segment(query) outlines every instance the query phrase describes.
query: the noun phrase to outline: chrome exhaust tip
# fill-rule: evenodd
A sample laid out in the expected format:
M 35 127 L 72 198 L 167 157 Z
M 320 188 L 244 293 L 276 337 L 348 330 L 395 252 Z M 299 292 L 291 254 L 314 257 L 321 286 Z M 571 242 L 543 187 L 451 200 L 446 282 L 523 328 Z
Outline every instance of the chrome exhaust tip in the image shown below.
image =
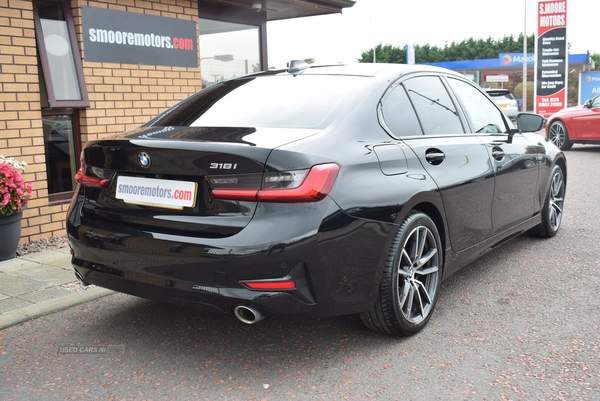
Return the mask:
M 248 324 L 253 324 L 265 318 L 259 311 L 249 306 L 242 305 L 235 307 L 234 312 L 235 316 L 242 322 Z
M 79 280 L 82 285 L 87 286 L 89 286 L 88 285 L 79 271 L 75 270 L 74 270 L 76 278 Z

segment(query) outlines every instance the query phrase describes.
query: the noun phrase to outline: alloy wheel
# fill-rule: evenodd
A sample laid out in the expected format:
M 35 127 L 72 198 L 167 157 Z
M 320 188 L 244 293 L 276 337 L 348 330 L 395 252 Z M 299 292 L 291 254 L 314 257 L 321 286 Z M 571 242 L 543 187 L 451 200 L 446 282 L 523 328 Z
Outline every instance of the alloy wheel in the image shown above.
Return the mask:
M 398 268 L 398 302 L 405 319 L 411 323 L 418 324 L 428 317 L 434 304 L 439 277 L 439 255 L 434 235 L 426 226 L 417 226 L 408 236 L 403 246 Z
M 560 170 L 555 173 L 552 179 L 550 191 L 549 208 L 549 222 L 553 230 L 556 231 L 560 226 L 563 212 L 564 196 L 564 182 L 563 177 Z
M 566 132 L 565 128 L 561 123 L 555 122 L 550 126 L 549 131 L 549 137 L 552 142 L 559 148 L 560 148 L 564 145 L 566 137 Z

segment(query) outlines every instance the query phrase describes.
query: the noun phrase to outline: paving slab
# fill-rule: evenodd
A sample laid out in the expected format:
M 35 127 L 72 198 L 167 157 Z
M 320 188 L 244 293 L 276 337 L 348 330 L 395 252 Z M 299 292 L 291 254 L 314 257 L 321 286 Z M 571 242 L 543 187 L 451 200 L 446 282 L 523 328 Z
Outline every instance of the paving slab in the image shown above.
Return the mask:
M 0 312 L 4 313 L 16 310 L 27 307 L 32 305 L 32 302 L 27 301 L 19 298 L 14 297 L 11 297 L 0 300 Z
M 28 292 L 37 291 L 48 287 L 48 284 L 34 279 L 27 278 L 11 275 L 11 274 L 2 272 L 0 275 L 0 293 L 11 296 L 16 296 L 24 294 Z
M 32 303 L 39 303 L 50 300 L 71 295 L 73 292 L 68 290 L 57 287 L 53 287 L 33 292 L 30 292 L 19 296 L 18 298 Z
M 70 253 L 66 253 L 62 251 L 52 250 L 48 250 L 48 251 L 33 253 L 24 256 L 18 259 L 39 263 L 46 265 L 50 265 L 64 269 L 72 269 L 70 262 L 71 261 L 71 257 Z
M 0 262 L 0 272 L 7 272 L 18 268 L 30 266 L 29 267 L 37 266 L 40 264 L 33 262 L 29 261 L 18 258 L 14 258 L 9 260 Z
M 112 294 L 113 292 L 103 288 L 92 286 L 84 287 L 76 280 L 72 266 L 69 247 L 59 249 L 43 251 L 26 255 L 6 261 L 0 261 L 0 330 L 10 326 L 24 322 L 30 319 L 60 310 L 98 298 Z
M 24 266 L 14 268 L 5 272 L 8 274 L 27 278 L 31 278 L 48 283 L 60 285 L 69 282 L 75 281 L 76 279 L 72 268 L 69 270 L 61 269 L 59 270 L 54 266 L 42 264 L 31 263 Z

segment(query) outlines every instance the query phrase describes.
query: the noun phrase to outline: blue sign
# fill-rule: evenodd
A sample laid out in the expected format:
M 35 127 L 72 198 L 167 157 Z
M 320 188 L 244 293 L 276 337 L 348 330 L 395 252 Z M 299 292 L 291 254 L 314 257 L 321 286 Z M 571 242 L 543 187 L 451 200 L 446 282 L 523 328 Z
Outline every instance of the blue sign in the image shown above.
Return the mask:
M 414 46 L 408 45 L 406 45 L 406 56 L 407 64 L 411 65 L 415 64 L 415 51 Z
M 523 53 L 503 53 L 499 55 L 499 66 L 512 66 L 523 65 Z M 534 65 L 534 59 L 535 53 L 527 53 L 527 65 Z
M 584 105 L 585 101 L 590 99 L 599 94 L 600 94 L 600 71 L 593 71 L 591 72 L 581 72 L 580 75 L 579 102 L 580 105 Z

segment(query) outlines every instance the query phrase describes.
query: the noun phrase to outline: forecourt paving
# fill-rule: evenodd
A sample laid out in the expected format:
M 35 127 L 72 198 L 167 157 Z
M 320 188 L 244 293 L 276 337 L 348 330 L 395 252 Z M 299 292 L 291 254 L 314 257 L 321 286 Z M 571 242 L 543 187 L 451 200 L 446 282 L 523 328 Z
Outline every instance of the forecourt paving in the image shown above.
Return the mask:
M 92 286 L 85 287 L 77 281 L 71 263 L 71 257 L 68 246 L 59 249 L 27 254 L 27 255 L 5 261 L 0 261 L 0 330 L 5 328 L 26 321 L 30 319 L 111 294 L 113 292 L 103 288 Z

